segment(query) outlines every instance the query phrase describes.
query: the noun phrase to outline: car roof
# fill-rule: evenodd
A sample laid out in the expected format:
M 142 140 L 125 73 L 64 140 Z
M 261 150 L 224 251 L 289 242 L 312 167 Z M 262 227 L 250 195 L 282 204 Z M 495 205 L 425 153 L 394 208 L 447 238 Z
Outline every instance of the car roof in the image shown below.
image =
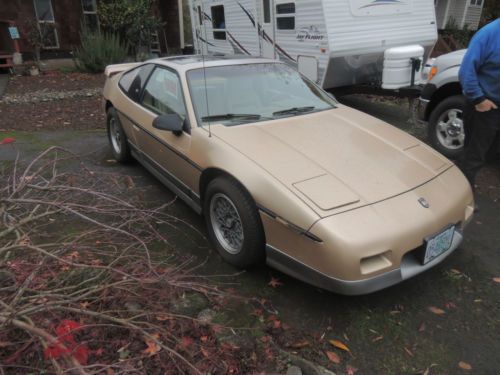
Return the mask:
M 178 71 L 185 71 L 199 68 L 221 66 L 263 63 L 281 63 L 276 60 L 257 57 L 237 55 L 213 54 L 208 55 L 190 55 L 174 56 L 155 59 L 150 61 L 157 64 L 171 67 Z

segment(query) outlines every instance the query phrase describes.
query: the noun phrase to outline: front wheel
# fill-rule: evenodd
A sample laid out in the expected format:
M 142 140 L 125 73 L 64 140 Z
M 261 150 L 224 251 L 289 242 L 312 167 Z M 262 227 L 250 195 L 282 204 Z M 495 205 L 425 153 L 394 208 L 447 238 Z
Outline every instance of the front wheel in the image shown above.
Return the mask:
M 433 147 L 447 157 L 452 158 L 458 158 L 463 152 L 465 142 L 466 130 L 464 124 L 464 112 L 467 105 L 466 99 L 461 95 L 456 95 L 447 98 L 437 105 L 432 112 L 429 119 L 429 140 Z
M 212 242 L 224 260 L 237 267 L 246 267 L 257 264 L 265 258 L 265 242 L 263 228 L 257 208 L 249 194 L 235 181 L 229 178 L 220 177 L 211 181 L 206 189 L 203 210 L 209 236 Z
M 121 124 L 120 120 L 116 111 L 112 106 L 107 111 L 107 128 L 108 138 L 112 151 L 114 157 L 118 162 L 122 163 L 126 163 L 132 159 L 126 135 Z

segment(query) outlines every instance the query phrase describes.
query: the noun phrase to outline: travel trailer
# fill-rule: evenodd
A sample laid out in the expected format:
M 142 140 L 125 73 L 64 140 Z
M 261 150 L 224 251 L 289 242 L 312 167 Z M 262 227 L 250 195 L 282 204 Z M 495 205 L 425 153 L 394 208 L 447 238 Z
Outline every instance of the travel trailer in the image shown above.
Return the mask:
M 297 68 L 302 73 L 328 90 L 353 87 L 377 88 L 399 91 L 415 87 L 421 82 L 423 67 L 437 39 L 435 8 L 433 0 L 221 0 L 189 0 L 195 48 L 199 54 L 240 54 L 279 59 Z

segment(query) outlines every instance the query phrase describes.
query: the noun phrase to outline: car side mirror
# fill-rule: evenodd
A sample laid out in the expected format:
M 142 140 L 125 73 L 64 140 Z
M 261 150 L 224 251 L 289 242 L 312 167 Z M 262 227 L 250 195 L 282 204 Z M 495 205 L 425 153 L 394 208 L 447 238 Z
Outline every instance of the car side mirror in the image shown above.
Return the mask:
M 157 116 L 153 121 L 153 127 L 160 130 L 172 131 L 175 135 L 179 136 L 182 134 L 184 121 L 178 114 L 174 113 L 175 114 L 165 114 Z

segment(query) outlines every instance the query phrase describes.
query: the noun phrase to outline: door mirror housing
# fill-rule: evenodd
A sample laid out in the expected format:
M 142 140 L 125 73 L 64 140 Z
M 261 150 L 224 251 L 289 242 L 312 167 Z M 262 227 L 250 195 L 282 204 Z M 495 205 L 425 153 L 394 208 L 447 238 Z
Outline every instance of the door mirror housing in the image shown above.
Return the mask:
M 175 135 L 180 136 L 183 130 L 184 121 L 178 114 L 174 113 L 175 114 L 165 114 L 157 116 L 153 121 L 153 127 L 160 130 L 172 131 Z

